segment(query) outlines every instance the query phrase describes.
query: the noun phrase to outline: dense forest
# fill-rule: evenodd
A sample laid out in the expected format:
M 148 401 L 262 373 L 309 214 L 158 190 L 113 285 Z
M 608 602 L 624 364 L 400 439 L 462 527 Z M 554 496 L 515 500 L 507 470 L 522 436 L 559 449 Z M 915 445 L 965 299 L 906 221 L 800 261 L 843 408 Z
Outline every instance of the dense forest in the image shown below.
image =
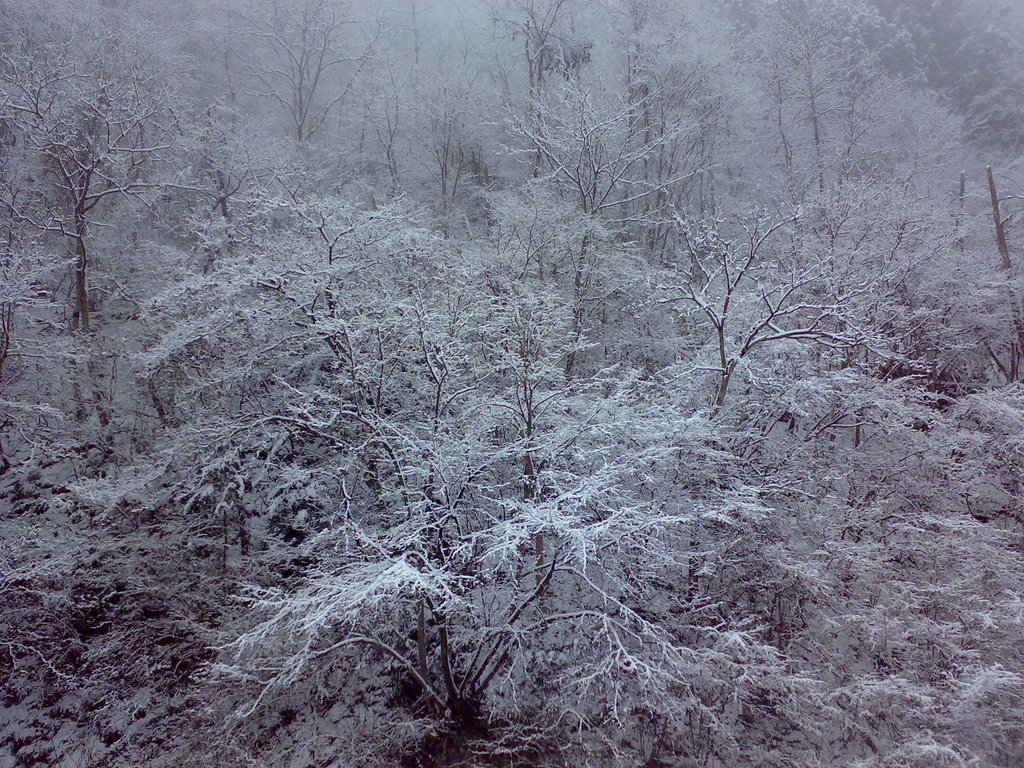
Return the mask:
M 1024 133 L 1024 5 L 1017 0 L 0 0 L 0 768 L 827 768 L 1011 768 L 1024 765 Z

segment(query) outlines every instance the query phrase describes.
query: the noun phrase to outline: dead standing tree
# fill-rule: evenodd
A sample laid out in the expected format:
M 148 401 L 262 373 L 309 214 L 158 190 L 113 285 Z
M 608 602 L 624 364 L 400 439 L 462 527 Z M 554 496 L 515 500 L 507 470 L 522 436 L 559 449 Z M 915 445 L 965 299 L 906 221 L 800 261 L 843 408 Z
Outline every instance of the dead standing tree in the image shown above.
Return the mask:
M 1008 280 L 1012 278 L 1014 267 L 1010 254 L 1006 230 L 1007 225 L 1020 211 L 1014 211 L 1008 214 L 1004 213 L 1003 204 L 1012 200 L 1020 200 L 1022 195 L 1000 195 L 992 167 L 986 166 L 986 176 L 994 228 L 994 232 L 1002 270 L 1006 273 Z M 1019 381 L 1021 376 L 1021 360 L 1024 355 L 1024 312 L 1019 295 L 1010 281 L 1007 286 L 1009 293 L 1008 299 L 1012 318 L 1013 332 L 1010 344 L 1009 359 L 1004 363 L 990 347 L 989 352 L 998 369 L 1008 381 Z

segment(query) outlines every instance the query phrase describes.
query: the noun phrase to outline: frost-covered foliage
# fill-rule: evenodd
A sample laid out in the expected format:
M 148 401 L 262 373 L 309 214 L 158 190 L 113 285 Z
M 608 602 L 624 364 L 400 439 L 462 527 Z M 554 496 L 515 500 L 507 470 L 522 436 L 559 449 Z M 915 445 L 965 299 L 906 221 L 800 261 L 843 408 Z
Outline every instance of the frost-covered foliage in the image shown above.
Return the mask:
M 471 768 L 999 767 L 1024 764 L 1024 507 L 1024 289 L 1019 276 L 1019 172 L 1006 150 L 1024 56 L 1007 11 L 1000 58 L 979 56 L 973 101 L 948 80 L 950 46 L 994 45 L 972 21 L 958 32 L 906 2 L 790 0 L 709 4 L 687 0 L 408 0 L 393 7 L 362 0 L 227 0 L 171 3 L 0 2 L 0 766 L 227 766 Z M 952 11 L 997 10 L 998 0 L 957 0 Z

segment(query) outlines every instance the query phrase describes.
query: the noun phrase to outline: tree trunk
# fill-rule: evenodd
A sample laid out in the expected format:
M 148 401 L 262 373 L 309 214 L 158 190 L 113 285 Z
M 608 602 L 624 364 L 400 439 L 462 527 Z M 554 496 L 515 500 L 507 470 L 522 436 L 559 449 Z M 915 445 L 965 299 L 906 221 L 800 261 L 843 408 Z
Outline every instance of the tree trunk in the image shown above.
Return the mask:
M 822 155 L 822 140 L 819 117 L 816 98 L 812 89 L 810 97 L 810 119 L 812 127 L 815 152 L 815 158 L 816 172 L 819 190 L 824 193 L 825 187 L 824 169 Z M 809 85 L 813 90 L 813 83 L 808 77 Z
M 75 273 L 75 293 L 73 319 L 74 327 L 88 333 L 90 329 L 90 318 L 88 302 L 87 269 L 89 265 L 85 243 L 85 223 L 76 223 L 75 246 L 76 260 Z
M 524 500 L 531 500 L 536 497 L 537 489 L 536 466 L 531 452 L 528 449 L 523 458 L 524 472 Z M 535 560 L 535 576 L 537 588 L 541 588 L 544 580 L 543 571 L 545 562 L 544 557 L 544 535 L 539 531 L 534 534 L 533 541 Z
M 965 243 L 962 231 L 966 194 L 966 172 L 962 172 L 960 176 L 958 199 L 958 208 L 955 223 L 956 235 L 957 243 L 961 253 L 965 251 Z
M 731 375 L 731 371 L 728 370 L 723 372 L 720 379 L 715 401 L 715 409 L 718 410 L 724 405 L 728 391 Z
M 997 245 L 1001 259 L 1001 264 L 1004 269 L 1010 270 L 1012 266 L 1010 259 L 1005 232 L 1005 223 L 1001 214 L 999 197 L 991 166 L 987 166 L 986 170 L 996 235 Z
M 425 684 L 429 684 L 430 680 L 430 676 L 427 656 L 426 611 L 425 601 L 421 598 L 418 602 L 418 610 L 416 634 L 417 644 L 417 663 L 420 674 Z M 424 691 L 425 698 L 432 711 L 435 709 L 435 701 Z

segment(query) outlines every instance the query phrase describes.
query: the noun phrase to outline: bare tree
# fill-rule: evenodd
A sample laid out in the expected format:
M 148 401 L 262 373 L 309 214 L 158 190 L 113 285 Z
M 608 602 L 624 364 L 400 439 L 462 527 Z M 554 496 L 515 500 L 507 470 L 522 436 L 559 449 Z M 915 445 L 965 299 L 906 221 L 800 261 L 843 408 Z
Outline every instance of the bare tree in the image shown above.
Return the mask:
M 498 24 L 508 30 L 514 40 L 519 41 L 523 48 L 527 79 L 526 110 L 526 123 L 531 131 L 538 131 L 540 118 L 540 102 L 544 93 L 544 85 L 550 74 L 557 73 L 572 77 L 578 75 L 581 65 L 589 60 L 589 44 L 576 39 L 570 30 L 569 18 L 578 0 L 497 0 L 493 7 L 493 14 Z M 544 160 L 538 149 L 534 154 L 530 168 L 531 175 L 537 175 Z
M 256 86 L 254 93 L 275 103 L 284 115 L 297 142 L 307 143 L 321 130 L 332 110 L 352 96 L 357 80 L 370 61 L 381 30 L 361 41 L 349 40 L 344 32 L 358 27 L 347 15 L 347 4 L 333 0 L 270 0 L 264 8 L 244 15 L 245 28 L 240 34 L 240 47 L 236 54 L 246 63 L 247 72 Z
M 856 281 L 849 285 L 837 285 L 828 262 L 787 265 L 770 253 L 771 239 L 795 220 L 761 215 L 741 227 L 736 237 L 724 236 L 717 224 L 694 227 L 679 221 L 690 262 L 680 286 L 665 286 L 669 294 L 661 303 L 688 303 L 711 325 L 710 344 L 715 360 L 711 368 L 716 378 L 713 406 L 717 410 L 723 406 L 738 368 L 762 347 L 787 342 L 814 343 L 832 346 L 851 346 L 863 340 L 863 336 L 850 323 L 848 301 L 867 290 L 867 286 Z
M 631 223 L 634 211 L 645 202 L 660 196 L 663 202 L 675 194 L 677 186 L 701 171 L 679 166 L 675 175 L 651 179 L 644 173 L 644 165 L 673 143 L 685 127 L 677 125 L 662 133 L 648 135 L 642 123 L 635 119 L 637 105 L 627 102 L 619 94 L 601 94 L 572 81 L 566 81 L 536 105 L 538 118 L 535 125 L 512 114 L 512 130 L 539 156 L 545 180 L 574 202 L 584 222 L 576 228 L 583 235 L 573 256 L 572 281 L 574 316 L 574 333 L 581 334 L 588 305 L 592 303 L 592 278 L 599 269 L 600 259 L 595 234 L 604 225 L 616 226 Z M 567 367 L 571 371 L 577 361 L 577 354 L 567 357 Z
M 87 27 L 67 32 L 68 38 L 39 49 L 0 54 L 0 116 L 18 141 L 11 154 L 21 157 L 27 177 L 37 173 L 51 182 L 29 197 L 8 186 L 5 202 L 13 218 L 42 232 L 53 232 L 68 241 L 75 257 L 72 325 L 88 333 L 91 327 L 88 275 L 92 259 L 89 244 L 90 230 L 101 222 L 103 206 L 127 198 L 155 185 L 144 174 L 171 145 L 173 123 L 168 119 L 171 95 L 153 69 L 153 62 L 144 54 L 131 50 L 125 39 Z

